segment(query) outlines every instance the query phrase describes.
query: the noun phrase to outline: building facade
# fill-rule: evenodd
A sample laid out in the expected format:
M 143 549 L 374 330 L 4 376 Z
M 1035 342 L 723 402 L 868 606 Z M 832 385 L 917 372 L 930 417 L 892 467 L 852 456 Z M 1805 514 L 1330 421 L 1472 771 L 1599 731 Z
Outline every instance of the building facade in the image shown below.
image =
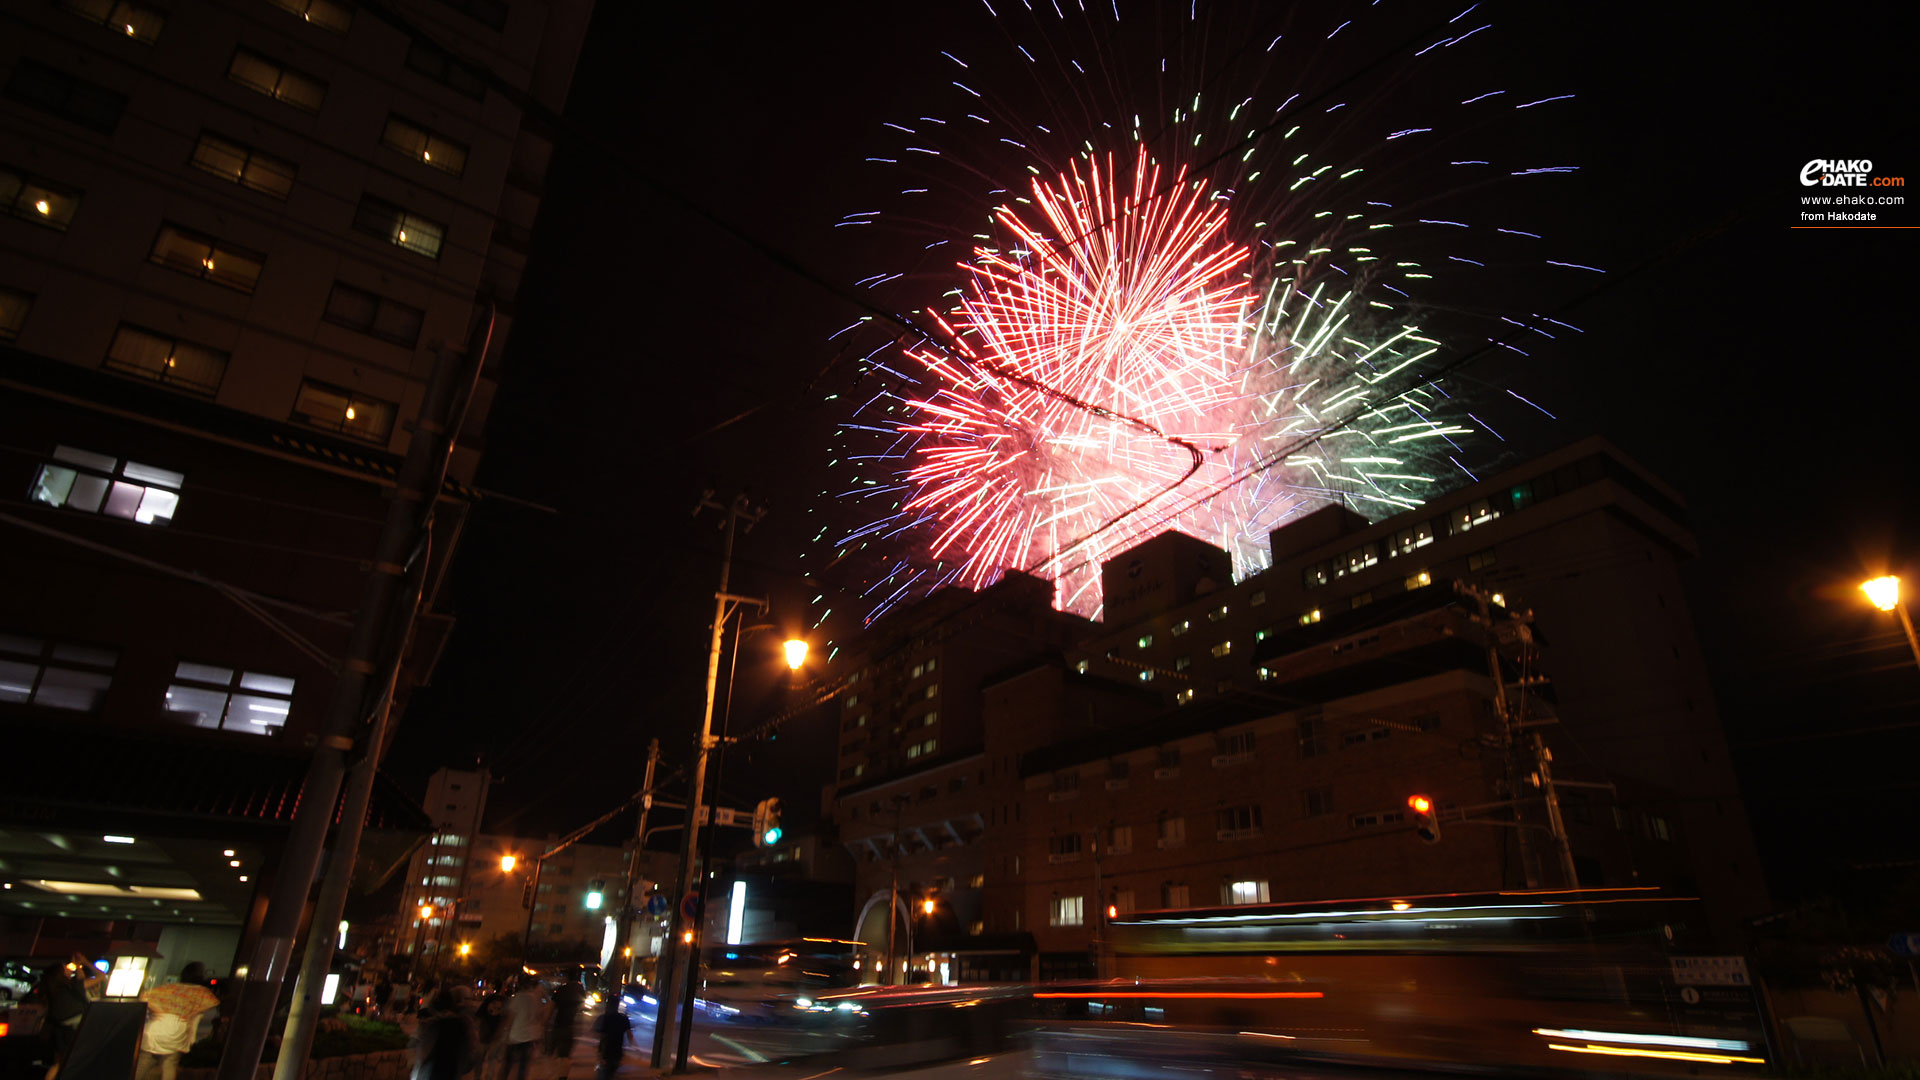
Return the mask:
M 833 816 L 858 863 L 864 904 L 855 937 L 873 941 L 875 897 L 898 897 L 896 940 L 913 924 L 916 970 L 978 976 L 970 955 L 1021 955 L 1037 974 L 1091 972 L 1106 911 L 1530 887 L 1655 887 L 1704 898 L 1712 932 L 1729 943 L 1768 900 L 1682 590 L 1678 566 L 1696 553 L 1679 497 L 1604 441 L 1592 438 L 1376 523 L 1330 505 L 1272 533 L 1272 567 L 1234 583 L 1225 552 L 1193 538 L 1166 533 L 1117 556 L 1102 567 L 1107 604 L 1101 623 L 1063 625 L 1066 645 L 1001 637 L 1027 657 L 978 681 L 944 680 L 941 707 L 978 711 L 980 738 L 928 763 L 903 762 L 876 782 L 849 775 L 862 705 L 843 705 L 843 754 Z M 908 634 L 881 623 L 855 655 L 894 655 L 957 636 L 931 604 Z M 1421 840 L 1406 798 L 1420 793 L 1436 803 L 1440 842 Z M 1546 811 L 1546 779 L 1562 822 L 1555 828 Z
M 223 901 L 180 916 L 240 928 L 297 803 L 304 752 L 319 727 L 408 444 L 436 369 L 477 371 L 440 503 L 426 596 L 400 692 L 428 677 L 451 623 L 431 607 L 465 518 L 552 139 L 534 114 L 562 106 L 591 2 L 408 3 L 396 14 L 331 0 L 251 0 L 189 5 L 63 0 L 0 5 L 0 418 L 9 434 L 0 447 L 0 538 L 15 581 L 0 625 L 0 718 L 11 744 L 53 760 L 90 762 L 86 787 L 0 810 L 0 846 L 31 846 L 33 835 L 88 832 L 88 804 L 158 845 L 181 847 L 163 884 Z M 384 784 L 385 824 L 418 836 L 426 823 Z M 80 884 L 111 888 L 111 853 L 66 870 Z M 35 921 L 47 910 L 6 891 L 0 914 Z

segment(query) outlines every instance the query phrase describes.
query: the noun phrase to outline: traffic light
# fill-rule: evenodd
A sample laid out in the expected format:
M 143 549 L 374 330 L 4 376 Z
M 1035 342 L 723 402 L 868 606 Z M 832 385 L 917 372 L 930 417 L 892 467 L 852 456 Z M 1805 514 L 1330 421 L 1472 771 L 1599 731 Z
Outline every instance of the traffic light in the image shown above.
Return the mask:
M 752 824 L 754 842 L 757 847 L 772 847 L 779 843 L 784 833 L 780 824 L 781 812 L 781 804 L 778 798 L 770 798 L 760 802 L 755 809 Z
M 1422 840 L 1428 843 L 1439 842 L 1441 835 L 1433 801 L 1428 796 L 1421 794 L 1408 796 L 1407 805 L 1415 820 L 1415 831 Z
M 590 910 L 597 910 L 601 908 L 603 903 L 605 885 L 603 879 L 592 879 L 589 883 L 588 890 L 585 897 L 585 907 Z

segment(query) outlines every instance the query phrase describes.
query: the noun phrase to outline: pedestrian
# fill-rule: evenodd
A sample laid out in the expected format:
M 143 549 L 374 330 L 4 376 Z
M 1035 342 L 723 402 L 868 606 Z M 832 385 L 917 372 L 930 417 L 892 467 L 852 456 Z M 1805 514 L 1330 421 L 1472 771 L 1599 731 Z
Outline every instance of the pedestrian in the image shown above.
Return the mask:
M 598 1037 L 598 1065 L 596 1071 L 596 1080 L 613 1080 L 622 1060 L 625 1046 L 634 1045 L 631 1017 L 625 1012 L 623 996 L 615 995 L 609 1001 L 608 1006 L 595 1023 L 595 1030 Z
M 46 1019 L 53 1044 L 54 1062 L 45 1075 L 45 1080 L 54 1080 L 74 1045 L 82 1021 L 91 1002 L 101 996 L 105 979 L 82 954 L 76 953 L 66 965 L 46 968 L 38 989 L 47 1009 Z
M 496 984 L 491 986 L 481 1000 L 475 1012 L 476 1046 L 475 1080 L 486 1080 L 501 1072 L 506 1047 L 505 1024 L 507 997 L 500 985 Z
M 508 1000 L 505 1012 L 506 1046 L 500 1080 L 528 1080 L 533 1051 L 544 1036 L 551 1005 L 543 985 L 536 978 L 521 978 Z
M 377 985 L 371 1005 L 374 1014 L 383 1019 L 388 1018 L 388 1012 L 394 991 L 393 981 L 389 975 L 383 974 Z
M 463 987 L 449 985 L 436 989 L 430 987 L 419 1009 L 413 1080 L 457 1080 L 468 1071 L 472 1064 L 473 1034 Z
M 181 1058 L 197 1041 L 201 1021 L 218 1008 L 219 1000 L 208 986 L 208 975 L 203 964 L 194 961 L 181 970 L 178 982 L 152 987 L 140 996 L 147 1006 L 147 1017 L 142 1031 L 134 1080 L 153 1080 L 157 1071 L 159 1080 L 176 1080 Z
M 546 1043 L 546 1051 L 549 1056 L 559 1060 L 558 1080 L 564 1080 L 568 1075 L 575 1034 L 575 1025 L 586 996 L 584 989 L 577 979 L 568 979 L 555 988 L 552 995 L 553 1008 Z

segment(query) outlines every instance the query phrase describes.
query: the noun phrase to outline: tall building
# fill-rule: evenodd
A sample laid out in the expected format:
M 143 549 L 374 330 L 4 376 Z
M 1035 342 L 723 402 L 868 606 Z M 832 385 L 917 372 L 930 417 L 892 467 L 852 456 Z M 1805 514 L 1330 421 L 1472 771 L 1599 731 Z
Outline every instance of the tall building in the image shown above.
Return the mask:
M 1583 887 L 1659 886 L 1705 899 L 1711 931 L 1728 943 L 1767 903 L 1757 857 L 1683 595 L 1678 566 L 1696 553 L 1679 496 L 1601 439 L 1588 439 L 1377 523 L 1331 505 L 1272 533 L 1273 567 L 1235 583 L 1225 573 L 1227 553 L 1190 537 L 1165 533 L 1104 564 L 1104 621 L 1073 626 L 1064 648 L 1004 635 L 997 644 L 1022 658 L 979 679 L 944 678 L 939 697 L 978 709 L 980 737 L 962 755 L 902 763 L 863 785 L 857 772 L 864 705 L 843 706 L 843 754 L 833 816 L 858 863 L 862 909 L 854 936 L 872 943 L 888 927 L 875 898 L 896 896 L 917 968 L 962 979 L 1025 965 L 1046 974 L 1086 971 L 1104 911 L 1423 892 L 1565 886 L 1570 873 Z M 953 620 L 932 604 L 873 630 L 853 655 L 917 656 L 930 643 L 959 639 Z M 1556 788 L 1566 845 L 1551 834 L 1534 777 L 1543 763 L 1565 786 Z M 1432 797 L 1444 834 L 1438 844 L 1420 840 L 1406 797 Z M 917 687 L 909 682 L 877 696 L 911 721 Z
M 480 369 L 443 492 L 426 588 L 429 609 L 461 531 L 552 143 L 533 106 L 561 108 L 591 10 L 590 0 L 425 0 L 368 8 L 337 0 L 238 0 L 177 6 L 129 0 L 18 1 L 0 6 L 0 473 L 0 542 L 12 574 L 0 631 L 0 719 L 12 760 L 71 763 L 74 773 L 32 783 L 0 809 L 0 841 L 11 886 L 28 856 L 60 862 L 44 879 L 83 888 L 10 888 L 0 895 L 0 914 L 23 920 L 142 915 L 239 928 L 299 800 L 300 778 L 369 569 L 397 476 L 437 362 Z M 383 785 L 370 843 L 403 843 L 433 823 Z M 418 627 L 400 691 L 427 678 L 451 623 L 430 610 Z M 141 848 L 136 875 L 123 845 L 100 840 L 103 819 Z M 180 909 L 131 890 L 165 886 Z

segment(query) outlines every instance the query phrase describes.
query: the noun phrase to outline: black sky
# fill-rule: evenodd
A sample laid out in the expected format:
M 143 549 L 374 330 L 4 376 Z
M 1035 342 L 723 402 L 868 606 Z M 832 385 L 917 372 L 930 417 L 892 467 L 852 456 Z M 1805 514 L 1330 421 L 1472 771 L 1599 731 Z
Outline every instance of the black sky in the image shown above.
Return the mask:
M 484 486 L 556 508 L 554 515 L 484 503 L 464 541 L 450 602 L 461 624 L 434 686 L 417 697 L 391 763 L 403 781 L 482 754 L 500 775 L 494 826 L 568 830 L 626 795 L 652 734 L 680 761 L 699 714 L 719 534 L 689 513 L 703 490 L 754 492 L 770 512 L 742 543 L 736 590 L 773 597 L 772 622 L 797 629 L 807 616 L 797 556 L 820 517 L 819 476 L 832 419 L 814 380 L 836 355 L 826 336 L 859 313 L 661 193 L 664 184 L 835 284 L 866 274 L 870 253 L 833 228 L 873 176 L 866 157 L 892 107 L 923 92 L 941 50 L 980 33 L 976 0 L 920 5 L 639 5 L 601 2 L 567 111 L 585 137 L 564 142 L 553 169 L 480 479 Z M 1918 584 L 1910 270 L 1920 231 L 1793 231 L 1800 165 L 1811 157 L 1872 157 L 1879 173 L 1920 177 L 1912 91 L 1892 40 L 1891 4 L 1790 27 L 1692 5 L 1542 5 L 1485 4 L 1517 80 L 1565 83 L 1580 96 L 1533 139 L 1583 167 L 1555 196 L 1565 249 L 1611 271 L 1567 317 L 1587 331 L 1473 372 L 1492 384 L 1522 387 L 1558 415 L 1503 430 L 1513 456 L 1528 457 L 1589 433 L 1604 433 L 1687 495 L 1704 556 L 1689 568 L 1690 597 L 1775 883 L 1794 895 L 1840 855 L 1915 856 L 1909 834 L 1883 824 L 1912 798 L 1920 672 L 1906 665 L 1895 624 L 1864 611 L 1850 590 L 1865 574 L 1903 566 Z M 722 782 L 734 806 L 774 792 L 811 806 L 831 768 L 830 733 L 799 722 Z M 786 701 L 778 681 L 745 680 L 735 715 L 758 719 Z M 767 668 L 778 634 L 751 637 L 741 671 Z

